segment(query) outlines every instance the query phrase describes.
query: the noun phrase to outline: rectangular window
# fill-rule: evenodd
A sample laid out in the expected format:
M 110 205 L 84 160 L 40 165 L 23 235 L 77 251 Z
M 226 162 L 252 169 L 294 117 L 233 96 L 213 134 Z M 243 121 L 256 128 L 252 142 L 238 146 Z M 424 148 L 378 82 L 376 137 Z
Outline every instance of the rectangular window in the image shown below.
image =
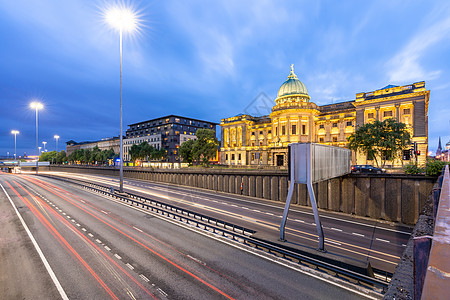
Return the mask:
M 275 127 L 275 134 L 277 137 L 278 133 L 278 127 Z
M 228 160 L 228 154 L 225 154 L 225 160 Z
M 406 109 L 404 109 L 403 112 L 403 114 L 410 114 L 410 108 Z
M 324 138 L 319 138 L 319 142 L 322 143 L 324 143 Z
M 271 130 L 268 130 L 268 134 L 271 134 Z
M 374 117 L 374 113 L 368 113 L 367 117 L 369 118 L 367 119 L 373 119 Z
M 337 137 L 333 137 L 332 140 L 333 142 L 337 142 Z
M 294 125 L 296 124 L 292 125 L 292 135 L 295 135 L 296 133 L 296 125 Z
M 255 132 L 250 133 L 252 134 L 253 137 L 255 134 Z
M 259 134 L 262 135 L 263 135 L 263 131 L 260 131 Z
M 324 129 L 324 124 L 320 124 L 319 127 L 319 129 Z
M 352 121 L 347 121 L 346 124 L 346 126 L 352 126 Z
M 392 117 L 393 113 L 392 111 L 384 111 L 383 113 L 384 117 Z
M 241 154 L 239 152 L 238 157 L 239 162 L 241 159 Z
M 339 127 L 338 126 L 338 123 L 334 122 L 333 124 L 332 122 L 332 127 L 335 128 Z
M 284 125 L 282 127 L 282 135 L 285 135 L 286 133 L 285 129 L 286 129 Z
M 235 154 L 232 154 L 231 159 L 232 160 L 234 161 L 235 159 Z
M 302 124 L 302 134 L 305 135 L 306 135 L 306 125 L 304 124 Z
M 403 160 L 410 160 L 411 158 L 411 151 L 409 150 L 403 150 Z

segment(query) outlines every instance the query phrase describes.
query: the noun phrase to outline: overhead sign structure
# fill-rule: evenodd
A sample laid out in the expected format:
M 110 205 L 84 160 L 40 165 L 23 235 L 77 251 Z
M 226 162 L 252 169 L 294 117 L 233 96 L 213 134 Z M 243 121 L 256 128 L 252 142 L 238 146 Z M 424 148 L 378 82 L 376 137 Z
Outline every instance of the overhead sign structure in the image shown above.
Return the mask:
M 318 212 L 317 204 L 312 184 L 321 181 L 344 175 L 350 173 L 351 161 L 351 152 L 349 149 L 312 143 L 298 143 L 289 145 L 289 152 L 288 156 L 289 160 L 289 188 L 282 220 L 280 228 L 280 240 L 285 241 L 285 227 L 286 223 L 295 183 L 306 184 L 307 186 L 319 238 L 319 251 L 325 251 L 324 244 L 324 238 L 323 231 Z

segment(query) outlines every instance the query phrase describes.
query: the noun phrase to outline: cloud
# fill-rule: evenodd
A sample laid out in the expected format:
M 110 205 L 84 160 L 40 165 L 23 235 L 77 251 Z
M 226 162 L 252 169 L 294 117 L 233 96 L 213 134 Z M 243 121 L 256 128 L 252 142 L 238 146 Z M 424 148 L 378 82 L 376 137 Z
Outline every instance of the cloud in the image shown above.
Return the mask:
M 428 70 L 420 63 L 428 53 L 429 50 L 433 50 L 433 46 L 434 46 L 443 40 L 450 38 L 450 18 L 447 14 L 444 18 L 440 18 L 435 13 L 429 14 L 433 20 L 439 20 L 429 25 L 425 28 L 417 33 L 394 57 L 387 62 L 386 67 L 388 76 L 390 82 L 404 82 L 427 79 L 428 80 L 432 80 L 440 77 L 442 73 L 442 70 Z M 448 11 L 450 10 L 440 7 L 444 11 Z

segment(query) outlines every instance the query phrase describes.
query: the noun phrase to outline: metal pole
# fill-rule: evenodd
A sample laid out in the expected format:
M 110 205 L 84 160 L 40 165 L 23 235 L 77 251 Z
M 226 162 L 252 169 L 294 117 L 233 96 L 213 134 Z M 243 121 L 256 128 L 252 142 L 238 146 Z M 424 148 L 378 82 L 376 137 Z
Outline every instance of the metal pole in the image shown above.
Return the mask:
M 123 131 L 122 106 L 122 27 L 120 30 L 120 150 L 119 148 L 120 158 L 120 192 L 123 193 L 123 136 L 122 129 Z
M 36 162 L 36 175 L 38 175 L 38 162 L 40 154 L 39 152 L 38 139 L 38 109 L 37 107 L 35 108 L 36 112 L 36 147 L 38 156 Z
M 14 134 L 15 138 L 15 149 L 14 156 L 14 160 L 16 160 L 16 139 L 17 133 Z
M 307 186 L 312 208 L 313 209 L 314 217 L 318 234 L 319 238 L 319 251 L 326 252 L 325 248 L 324 247 L 324 236 L 323 231 L 318 212 L 318 209 L 312 184 L 312 176 L 311 172 L 312 164 L 312 153 L 311 144 L 309 144 L 308 147 L 309 156 L 307 160 Z

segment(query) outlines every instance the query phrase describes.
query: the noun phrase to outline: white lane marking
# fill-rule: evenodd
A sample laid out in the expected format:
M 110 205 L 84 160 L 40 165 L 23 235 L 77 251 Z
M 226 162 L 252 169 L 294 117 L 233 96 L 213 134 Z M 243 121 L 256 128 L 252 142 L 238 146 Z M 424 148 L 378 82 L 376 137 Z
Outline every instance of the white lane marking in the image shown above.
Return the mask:
M 404 247 L 408 246 L 406 244 L 402 244 L 403 248 Z
M 340 229 L 332 227 L 331 230 L 333 230 L 337 231 L 342 232 L 342 229 Z
M 61 208 L 60 210 L 59 208 L 59 212 L 62 212 Z
M 88 236 L 93 237 L 95 236 L 91 233 L 88 233 Z
M 68 214 L 66 217 L 70 219 L 71 218 Z
M 376 240 L 388 243 L 390 243 L 390 241 L 378 238 L 376 238 Z
M 237 205 L 232 204 L 229 206 L 236 207 L 237 207 Z
M 74 223 L 76 222 L 74 219 L 70 220 Z
M 78 223 L 75 225 L 78 227 L 82 226 Z
M 108 212 L 106 212 L 102 210 L 101 211 L 101 212 L 107 215 L 108 215 Z
M 186 256 L 197 262 L 203 265 L 206 265 L 206 263 L 202 261 L 201 260 L 191 256 L 192 255 L 188 255 Z
M 101 240 L 97 239 L 95 241 L 100 244 L 102 243 Z
M 145 282 L 149 282 L 150 281 L 145 275 L 141 274 L 139 275 Z
M 327 242 L 341 246 L 343 244 L 329 240 L 327 240 Z
M 157 288 L 157 289 L 163 296 L 167 297 L 169 295 L 165 292 L 160 288 Z
M 120 260 L 122 259 L 121 256 L 117 255 L 119 254 L 114 254 L 115 257 Z
M 82 228 L 82 231 L 86 232 L 87 230 L 84 228 Z
M 66 213 L 64 212 L 61 214 L 66 215 Z
M 262 211 L 253 209 L 252 211 L 260 213 L 258 212 L 260 212 Z
M 111 251 L 111 247 L 110 249 L 109 247 L 105 245 L 104 247 L 107 251 Z
M 273 213 L 265 212 L 265 214 L 269 215 L 273 215 L 271 216 L 275 215 Z
M 17 209 L 9 195 L 6 191 L 2 184 L 0 184 L 4 192 L 9 200 L 15 211 L 22 224 L 34 246 L 40 257 L 45 267 L 57 289 L 60 294 L 61 298 L 65 300 L 69 300 L 69 299 L 52 269 L 35 239 L 24 220 Z
M 83 200 L 79 200 L 83 203 L 87 203 Z
M 140 232 L 144 232 L 142 230 L 138 228 L 133 226 L 134 229 Z
M 132 270 L 135 268 L 131 265 L 132 264 L 127 263 L 126 262 L 126 266 Z
M 358 236 L 365 237 L 365 235 L 363 234 L 361 234 L 353 232 L 352 234 Z
M 305 221 L 304 220 L 296 219 L 293 221 L 302 222 L 300 223 L 305 223 Z

